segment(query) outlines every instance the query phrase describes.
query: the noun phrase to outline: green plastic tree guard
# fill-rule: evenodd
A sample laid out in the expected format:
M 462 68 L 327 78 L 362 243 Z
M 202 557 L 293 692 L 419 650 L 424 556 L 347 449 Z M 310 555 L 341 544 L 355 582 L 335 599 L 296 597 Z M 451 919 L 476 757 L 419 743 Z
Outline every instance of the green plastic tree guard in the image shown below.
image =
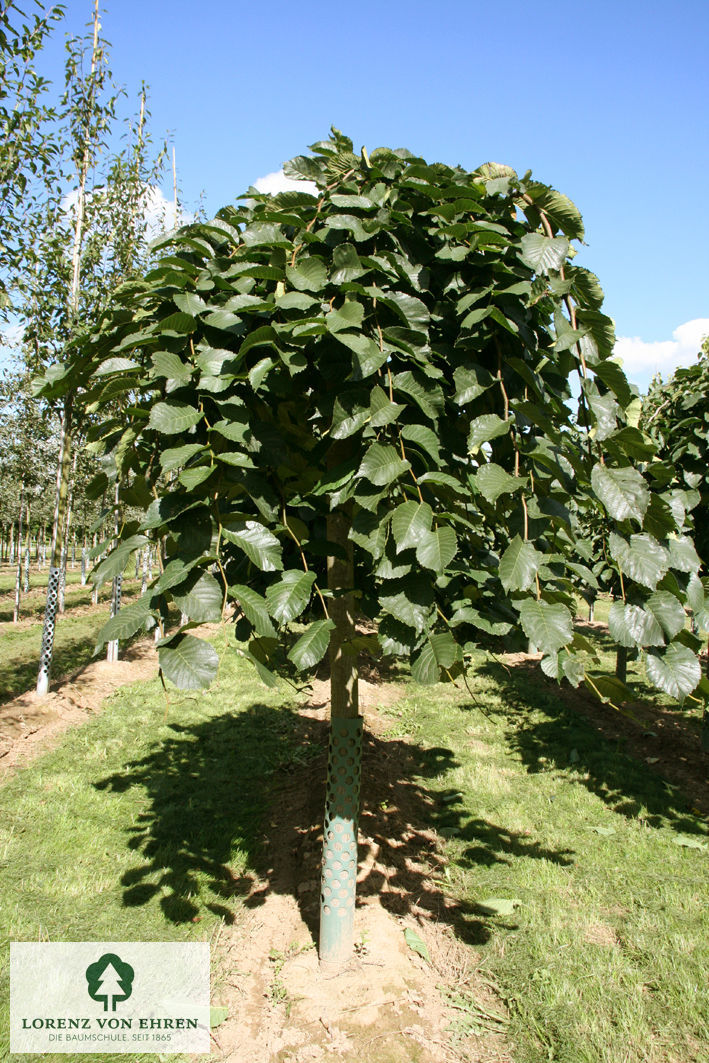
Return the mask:
M 361 717 L 349 718 L 332 718 L 331 723 L 323 850 L 323 865 L 320 913 L 320 968 L 326 973 L 340 970 L 351 956 L 352 948 L 357 869 L 357 833 L 361 766 L 363 721 Z

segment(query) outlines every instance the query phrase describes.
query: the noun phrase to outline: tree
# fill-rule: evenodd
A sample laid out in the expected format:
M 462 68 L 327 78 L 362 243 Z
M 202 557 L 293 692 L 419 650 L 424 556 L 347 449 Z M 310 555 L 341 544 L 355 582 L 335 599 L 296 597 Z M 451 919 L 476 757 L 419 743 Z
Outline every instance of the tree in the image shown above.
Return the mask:
M 242 206 L 224 208 L 212 222 L 185 227 L 163 243 L 168 253 L 143 281 L 125 286 L 98 334 L 61 370 L 64 388 L 86 386 L 86 400 L 100 412 L 120 394 L 127 400 L 121 419 L 108 415 L 91 436 L 102 445 L 125 502 L 144 508 L 144 520 L 124 523 L 120 544 L 98 568 L 96 579 L 109 580 L 151 536 L 163 540 L 163 569 L 142 599 L 105 625 L 102 638 L 125 637 L 163 614 L 169 598 L 195 623 L 220 619 L 229 600 L 236 603 L 235 648 L 271 684 L 277 669 L 307 674 L 330 652 L 332 731 L 324 841 L 320 955 L 325 968 L 338 968 L 351 952 L 361 731 L 357 694 L 357 664 L 360 653 L 411 658 L 413 679 L 428 683 L 462 676 L 471 649 L 490 640 L 518 646 L 531 639 L 544 653 L 546 673 L 603 691 L 585 641 L 573 632 L 572 567 L 584 559 L 567 506 L 574 495 L 589 499 L 611 521 L 610 554 L 622 575 L 627 629 L 646 652 L 650 680 L 682 699 L 700 683 L 699 660 L 680 629 L 699 563 L 681 513 L 633 460 L 645 441 L 623 412 L 633 397 L 620 367 L 612 360 L 613 334 L 596 277 L 569 261 L 570 240 L 583 237 L 581 216 L 565 195 L 490 162 L 471 173 L 387 149 L 356 155 L 348 138 L 335 131 L 285 167 L 287 175 L 316 183 L 316 196 L 295 190 L 270 197 L 250 189 Z M 183 689 L 210 683 L 219 663 L 214 649 L 182 628 L 159 642 L 161 673 Z M 581 378 L 578 421 L 585 426 L 586 444 L 580 451 L 568 408 L 570 374 Z
M 13 289 L 31 257 L 31 246 L 26 243 L 25 232 L 28 207 L 51 183 L 58 147 L 53 128 L 55 111 L 47 102 L 48 82 L 37 71 L 34 65 L 55 23 L 63 17 L 64 6 L 57 4 L 45 11 L 39 2 L 32 5 L 40 12 L 28 19 L 12 0 L 0 3 L 0 311 L 4 313 L 11 307 Z

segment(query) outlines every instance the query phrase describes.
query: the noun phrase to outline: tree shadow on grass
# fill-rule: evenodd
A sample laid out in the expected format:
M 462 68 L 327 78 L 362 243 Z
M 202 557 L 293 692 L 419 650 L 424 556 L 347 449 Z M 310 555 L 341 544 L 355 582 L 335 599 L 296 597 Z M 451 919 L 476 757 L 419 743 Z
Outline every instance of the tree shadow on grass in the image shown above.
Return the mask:
M 593 699 L 582 690 L 562 689 L 541 675 L 536 661 L 523 660 L 506 666 L 488 660 L 479 671 L 493 678 L 499 686 L 505 708 L 487 710 L 503 714 L 512 724 L 508 736 L 508 743 L 520 756 L 530 774 L 555 771 L 567 777 L 572 772 L 576 780 L 597 795 L 616 812 L 631 818 L 641 817 L 653 827 L 668 826 L 684 833 L 708 833 L 690 809 L 690 801 L 678 786 L 650 770 L 649 765 L 626 752 L 626 745 L 637 746 L 643 727 L 628 726 L 626 718 Z M 669 775 L 672 767 L 671 757 L 667 757 L 662 769 Z M 681 785 L 686 764 L 678 764 L 678 780 Z M 643 748 L 662 753 L 661 735 L 658 744 Z M 612 712 L 611 727 L 603 727 L 604 719 Z M 686 761 L 688 755 L 677 749 L 677 758 Z
M 224 715 L 192 726 L 171 725 L 171 735 L 144 757 L 94 785 L 117 794 L 137 787 L 145 793 L 145 810 L 129 829 L 129 844 L 138 861 L 121 879 L 124 905 L 131 907 L 158 902 L 167 920 L 179 924 L 198 920 L 203 907 L 232 923 L 237 905 L 258 909 L 272 893 L 294 896 L 314 939 L 317 935 L 328 722 L 318 713 L 256 704 L 244 713 Z M 482 944 L 491 936 L 491 916 L 473 903 L 446 897 L 440 887 L 443 864 L 440 837 L 453 830 L 468 846 L 462 859 L 471 865 L 509 862 L 520 857 L 570 863 L 570 851 L 553 851 L 533 840 L 471 816 L 426 785 L 457 765 L 451 749 L 427 749 L 399 740 L 388 740 L 365 731 L 362 810 L 360 820 L 358 905 L 377 903 L 395 915 L 413 914 L 450 925 L 462 941 Z

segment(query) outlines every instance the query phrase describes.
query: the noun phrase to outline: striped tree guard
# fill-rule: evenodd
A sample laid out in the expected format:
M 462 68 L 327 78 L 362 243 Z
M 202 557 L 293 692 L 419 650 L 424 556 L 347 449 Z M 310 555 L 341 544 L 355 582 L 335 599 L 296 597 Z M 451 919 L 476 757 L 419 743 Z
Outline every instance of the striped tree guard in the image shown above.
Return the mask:
M 351 957 L 356 889 L 357 865 L 357 832 L 361 767 L 363 721 L 361 717 L 349 718 L 332 718 L 331 723 L 323 849 L 323 863 L 320 914 L 320 964 L 325 972 L 338 970 Z
M 121 603 L 122 581 L 122 574 L 118 574 L 113 578 L 112 596 L 110 612 L 110 616 L 113 617 L 120 611 Z M 118 660 L 118 655 L 119 645 L 118 640 L 113 640 L 108 643 L 107 650 L 107 661 L 114 662 Z
M 48 692 L 50 679 L 58 599 L 58 593 L 61 571 L 58 567 L 50 566 L 46 608 L 44 621 L 37 686 L 37 693 L 41 695 Z

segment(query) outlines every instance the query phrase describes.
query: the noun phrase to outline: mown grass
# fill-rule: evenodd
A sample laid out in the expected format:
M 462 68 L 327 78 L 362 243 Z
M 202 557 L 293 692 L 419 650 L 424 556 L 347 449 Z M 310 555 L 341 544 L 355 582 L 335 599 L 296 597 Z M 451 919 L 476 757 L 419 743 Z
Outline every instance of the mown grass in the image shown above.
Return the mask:
M 319 750 L 303 750 L 298 715 L 284 693 L 266 690 L 251 671 L 232 658 L 223 661 L 218 682 L 207 693 L 173 695 L 168 715 L 159 680 L 122 688 L 106 702 L 104 714 L 68 734 L 61 747 L 25 768 L 0 789 L 0 935 L 3 941 L 1 961 L 0 1058 L 8 1049 L 8 944 L 10 940 L 90 941 L 95 940 L 208 940 L 222 920 L 232 922 L 259 864 L 271 777 L 277 768 L 306 759 Z M 69 1055 L 21 1058 L 69 1060 Z M 134 1055 L 131 1059 L 159 1059 L 154 1055 Z
M 459 902 L 458 937 L 472 949 L 510 1007 L 514 1063 L 705 1063 L 709 1055 L 709 920 L 708 891 L 709 850 L 678 844 L 707 846 L 707 830 L 680 792 L 602 737 L 543 681 L 532 683 L 523 667 L 506 669 L 481 657 L 469 693 L 446 686 L 422 688 L 407 683 L 403 700 L 389 710 L 391 735 L 418 749 L 415 783 L 433 798 L 433 820 L 449 860 L 439 887 Z M 277 768 L 296 767 L 321 750 L 304 745 L 306 733 L 286 687 L 270 692 L 231 654 L 221 665 L 218 683 L 207 693 L 174 695 L 168 714 L 158 681 L 121 688 L 108 702 L 104 714 L 68 734 L 62 746 L 26 767 L 0 790 L 0 906 L 5 966 L 8 940 L 204 940 L 238 913 L 261 865 L 263 836 Z M 495 915 L 492 909 L 499 900 L 516 902 L 510 914 Z M 7 966 L 1 986 L 7 1008 Z
M 22 599 L 21 622 L 16 625 L 11 622 L 14 597 L 14 581 L 11 594 L 7 591 L 8 574 L 6 569 L 0 576 L 0 703 L 33 688 L 36 681 L 41 643 L 46 593 L 46 573 L 32 573 L 33 589 Z M 109 616 L 110 583 L 101 588 L 98 608 L 91 605 L 92 586 L 80 587 L 80 574 L 69 571 L 65 600 L 66 613 L 57 615 L 52 672 L 54 678 L 68 674 L 92 661 L 98 634 Z M 126 604 L 140 589 L 140 581 L 125 581 L 122 601 Z
M 434 749 L 449 748 L 456 763 L 427 787 L 440 798 L 435 825 L 444 837 L 449 864 L 444 885 L 472 915 L 458 932 L 472 942 L 482 957 L 483 968 L 498 981 L 511 1009 L 510 1037 L 516 1047 L 514 1063 L 661 1063 L 705 1063 L 709 1056 L 709 992 L 706 975 L 709 964 L 709 857 L 706 828 L 677 791 L 609 742 L 572 710 L 562 707 L 553 692 L 483 661 L 471 684 L 476 702 L 454 690 L 412 688 L 393 730 Z M 484 901 L 515 901 L 513 914 L 494 915 Z

